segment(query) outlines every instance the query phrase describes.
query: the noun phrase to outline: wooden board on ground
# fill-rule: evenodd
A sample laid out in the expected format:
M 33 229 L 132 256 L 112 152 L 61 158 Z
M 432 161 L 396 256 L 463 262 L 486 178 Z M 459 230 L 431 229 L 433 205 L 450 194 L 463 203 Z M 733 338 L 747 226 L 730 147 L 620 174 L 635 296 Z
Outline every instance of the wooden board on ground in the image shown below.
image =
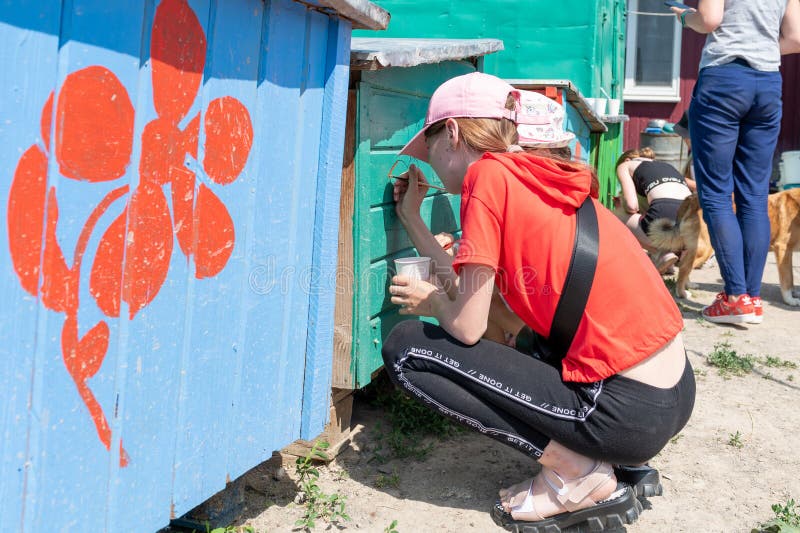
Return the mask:
M 311 450 L 315 441 L 326 441 L 331 445 L 325 452 L 328 457 L 328 461 L 332 460 L 349 444 L 351 436 L 351 424 L 353 401 L 353 390 L 345 389 L 332 389 L 330 419 L 323 432 L 317 437 L 311 441 L 303 440 L 297 440 L 281 450 L 281 454 L 304 458 Z

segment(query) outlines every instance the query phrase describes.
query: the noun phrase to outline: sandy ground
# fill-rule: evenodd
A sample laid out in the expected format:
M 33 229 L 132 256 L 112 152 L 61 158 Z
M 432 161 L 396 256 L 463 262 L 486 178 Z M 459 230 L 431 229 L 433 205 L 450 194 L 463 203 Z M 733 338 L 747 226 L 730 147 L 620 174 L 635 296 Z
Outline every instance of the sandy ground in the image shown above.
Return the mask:
M 626 530 L 632 533 L 657 532 L 747 532 L 772 517 L 771 504 L 800 498 L 800 369 L 769 368 L 759 364 L 749 376 L 724 378 L 705 361 L 717 342 L 728 342 L 737 353 L 777 357 L 800 365 L 800 309 L 783 305 L 779 292 L 774 258 L 770 255 L 764 279 L 765 322 L 757 326 L 716 326 L 698 319 L 698 310 L 721 289 L 721 278 L 713 261 L 691 275 L 698 286 L 689 300 L 679 302 L 684 315 L 686 345 L 697 376 L 696 410 L 686 428 L 650 463 L 661 471 L 665 495 L 646 501 L 644 514 Z M 503 531 L 493 524 L 488 512 L 500 487 L 522 480 L 535 470 L 535 464 L 525 456 L 490 439 L 469 432 L 436 443 L 427 460 L 398 459 L 379 465 L 373 459 L 377 447 L 375 437 L 386 424 L 382 411 L 357 400 L 354 415 L 358 430 L 348 448 L 321 472 L 321 489 L 329 494 L 336 492 L 347 497 L 346 510 L 353 520 L 341 524 L 345 529 L 381 533 L 395 519 L 400 532 L 422 532 Z M 258 532 L 291 531 L 302 510 L 293 500 L 298 489 L 292 458 L 283 458 L 284 471 L 277 460 L 266 463 L 248 475 L 247 510 L 236 524 L 249 524 Z M 800 279 L 800 254 L 794 254 L 795 280 Z M 738 431 L 741 448 L 728 443 Z M 323 531 L 326 525 L 318 523 L 316 530 Z

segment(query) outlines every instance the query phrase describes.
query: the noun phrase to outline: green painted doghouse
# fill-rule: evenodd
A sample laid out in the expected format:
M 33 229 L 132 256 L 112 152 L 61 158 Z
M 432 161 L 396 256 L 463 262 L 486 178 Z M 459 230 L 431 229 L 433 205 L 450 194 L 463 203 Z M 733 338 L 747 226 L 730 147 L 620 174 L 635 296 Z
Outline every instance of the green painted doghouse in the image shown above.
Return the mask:
M 347 414 L 348 391 L 365 386 L 382 366 L 381 349 L 383 340 L 394 325 L 405 319 L 390 302 L 387 289 L 393 270 L 393 258 L 416 254 L 411 242 L 395 215 L 388 173 L 403 146 L 423 125 L 430 96 L 441 83 L 452 77 L 483 69 L 485 55 L 502 49 L 503 43 L 497 40 L 401 39 L 356 39 L 352 42 L 351 75 L 342 180 L 335 317 L 333 379 L 334 423 Z M 538 91 L 564 105 L 567 112 L 566 127 L 577 134 L 571 148 L 576 156 L 586 161 L 598 151 L 598 140 L 607 130 L 606 125 L 588 106 L 575 85 L 568 81 L 521 79 L 510 81 L 520 88 Z M 446 232 L 458 235 L 460 197 L 431 189 L 422 206 L 422 214 L 433 233 Z M 440 184 L 429 166 L 417 162 L 434 184 Z

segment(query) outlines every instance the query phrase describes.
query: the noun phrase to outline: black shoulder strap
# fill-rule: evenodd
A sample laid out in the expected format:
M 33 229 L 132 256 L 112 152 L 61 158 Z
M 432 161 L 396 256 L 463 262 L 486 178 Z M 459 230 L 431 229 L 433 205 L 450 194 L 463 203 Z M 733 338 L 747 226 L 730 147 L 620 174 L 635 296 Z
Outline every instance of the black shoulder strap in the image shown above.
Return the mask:
M 572 254 L 564 286 L 554 316 L 548 343 L 553 350 L 563 358 L 571 345 L 575 334 L 583 315 L 592 285 L 597 264 L 599 237 L 597 214 L 592 199 L 588 196 L 576 212 L 576 232 Z

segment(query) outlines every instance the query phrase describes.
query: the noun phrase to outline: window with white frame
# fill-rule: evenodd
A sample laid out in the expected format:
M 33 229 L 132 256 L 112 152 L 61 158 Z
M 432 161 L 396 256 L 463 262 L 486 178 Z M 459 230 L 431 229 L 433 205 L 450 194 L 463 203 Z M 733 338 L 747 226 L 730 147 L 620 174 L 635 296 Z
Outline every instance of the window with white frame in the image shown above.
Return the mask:
M 675 102 L 680 101 L 680 68 L 681 28 L 675 17 L 664 4 L 663 0 L 628 0 L 626 64 L 624 99 L 630 101 Z

